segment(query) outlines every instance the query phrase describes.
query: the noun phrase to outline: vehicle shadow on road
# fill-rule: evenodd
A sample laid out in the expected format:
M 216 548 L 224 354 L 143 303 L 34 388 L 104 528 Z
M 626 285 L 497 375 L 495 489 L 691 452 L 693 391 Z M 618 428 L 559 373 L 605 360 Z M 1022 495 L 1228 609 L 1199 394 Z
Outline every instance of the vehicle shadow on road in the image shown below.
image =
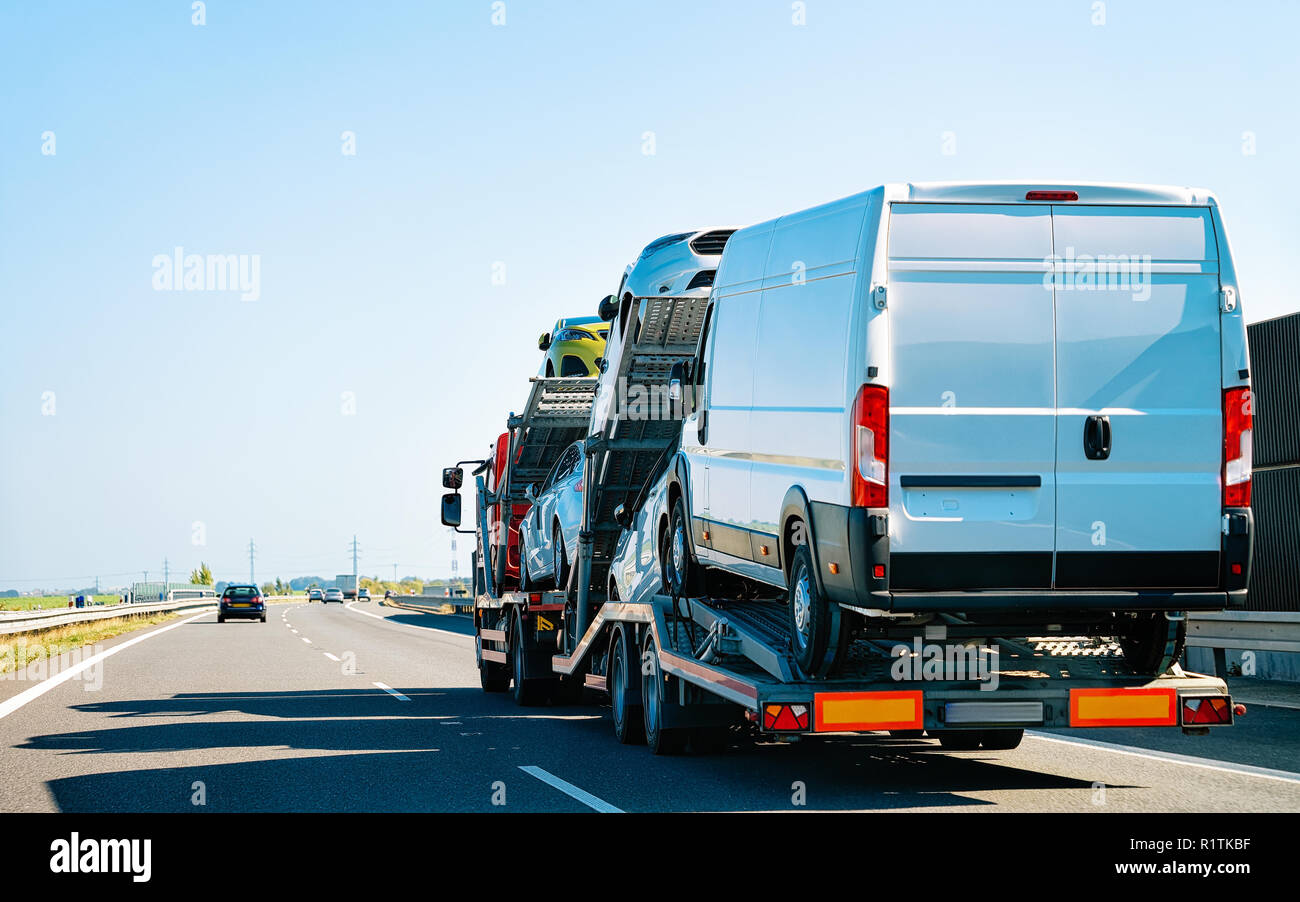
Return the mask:
M 840 739 L 810 738 L 795 744 L 760 742 L 737 735 L 726 752 L 658 758 L 642 747 L 621 747 L 613 737 L 607 707 L 593 705 L 519 708 L 508 697 L 466 688 L 395 688 L 411 699 L 404 703 L 378 689 L 205 693 L 79 705 L 77 711 L 102 715 L 101 729 L 35 735 L 18 747 L 70 755 L 107 756 L 118 769 L 51 779 L 47 785 L 65 811 L 494 811 L 491 786 L 513 787 L 508 811 L 587 810 L 571 798 L 520 771 L 525 764 L 539 767 L 627 811 L 884 810 L 907 808 L 983 808 L 994 804 L 969 794 L 1013 790 L 1068 790 L 1086 811 L 1092 784 L 1015 766 L 1016 752 L 956 755 L 941 754 L 934 742 L 852 737 Z M 207 806 L 192 805 L 186 788 L 196 781 L 210 787 Z M 147 769 L 154 754 L 173 766 Z

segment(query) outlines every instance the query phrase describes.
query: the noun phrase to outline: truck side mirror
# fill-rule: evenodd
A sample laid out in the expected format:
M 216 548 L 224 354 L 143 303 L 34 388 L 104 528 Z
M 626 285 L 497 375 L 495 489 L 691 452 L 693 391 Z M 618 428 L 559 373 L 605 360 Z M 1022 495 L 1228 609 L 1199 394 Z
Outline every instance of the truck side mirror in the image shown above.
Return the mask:
M 449 467 L 442 470 L 442 484 L 444 488 L 456 491 L 462 487 L 464 478 L 464 473 L 462 468 L 458 467 Z
M 548 350 L 552 343 L 551 333 L 548 332 L 543 334 L 539 337 L 538 344 L 538 349 L 544 352 Z
M 615 295 L 608 295 L 601 300 L 598 309 L 598 315 L 600 319 L 606 322 L 612 322 L 617 314 L 619 306 L 618 299 Z
M 537 501 L 537 487 L 536 483 L 530 483 L 525 490 L 525 495 L 526 499 L 535 504 Z
M 444 526 L 459 527 L 462 519 L 462 500 L 460 494 L 456 492 L 451 492 L 443 495 L 441 501 L 441 521 Z
M 621 504 L 616 507 L 613 515 L 616 522 L 625 529 L 630 528 L 631 517 L 626 509 L 625 505 Z

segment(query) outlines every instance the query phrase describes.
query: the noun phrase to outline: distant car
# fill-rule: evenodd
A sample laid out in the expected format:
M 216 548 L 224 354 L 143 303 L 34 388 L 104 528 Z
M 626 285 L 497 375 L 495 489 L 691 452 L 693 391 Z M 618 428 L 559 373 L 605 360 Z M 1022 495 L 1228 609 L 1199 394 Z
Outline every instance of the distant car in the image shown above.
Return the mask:
M 576 558 L 578 535 L 582 510 L 582 485 L 584 464 L 583 441 L 578 441 L 569 446 L 559 457 L 539 492 L 535 484 L 529 487 L 533 505 L 520 526 L 521 568 L 520 575 L 521 591 L 548 585 L 560 587 L 566 584 L 569 564 Z
M 341 603 L 345 601 L 342 589 L 336 588 L 330 588 L 325 590 L 323 599 L 323 603 L 328 603 L 334 601 Z
M 324 601 L 324 594 L 322 590 L 318 588 L 312 588 L 307 591 L 308 602 L 317 601 Z
M 251 584 L 230 584 L 224 589 L 219 601 L 218 623 L 223 623 L 229 618 L 256 619 L 266 623 L 266 607 L 259 588 Z
M 569 317 L 557 320 L 552 331 L 543 334 L 539 339 L 538 348 L 546 353 L 542 369 L 545 377 L 583 377 L 596 376 L 599 372 L 599 361 L 604 353 L 610 325 L 596 317 Z
M 369 601 L 371 598 L 369 590 L 366 588 L 361 588 L 358 592 L 357 597 L 359 601 Z

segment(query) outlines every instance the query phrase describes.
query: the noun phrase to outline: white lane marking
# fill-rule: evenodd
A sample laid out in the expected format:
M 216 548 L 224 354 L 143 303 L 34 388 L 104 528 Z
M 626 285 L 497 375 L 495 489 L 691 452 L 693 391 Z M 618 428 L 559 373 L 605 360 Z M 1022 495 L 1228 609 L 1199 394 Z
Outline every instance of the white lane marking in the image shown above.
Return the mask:
M 132 639 L 89 657 L 49 678 L 0 703 L 0 719 L 19 709 L 31 701 L 107 658 L 127 648 L 154 636 L 161 634 L 211 614 L 209 611 L 163 627 Z
M 383 683 L 375 681 L 373 685 L 392 695 L 400 701 L 411 701 L 408 697 L 400 693 Z
M 312 644 L 310 639 L 305 637 L 300 637 L 303 642 L 308 644 Z
M 345 606 L 348 610 L 352 610 L 355 613 L 381 620 L 397 626 L 419 630 L 441 633 L 450 636 L 454 636 L 472 642 L 473 636 L 462 633 L 440 629 L 435 627 L 427 627 L 404 623 L 379 615 L 374 614 L 370 612 L 358 610 L 351 607 L 355 602 Z
M 622 810 L 544 770 L 539 767 L 531 765 L 527 766 L 519 766 L 521 770 L 568 795 L 576 800 L 601 813 L 624 813 Z
M 341 660 L 340 658 L 328 652 L 323 652 L 324 655 L 331 660 L 336 662 L 340 662 Z
M 1202 759 L 1192 756 L 1135 747 L 1076 737 L 1063 737 L 1026 730 L 1026 735 L 1043 741 L 1079 745 L 1131 756 L 1182 764 L 1210 770 L 1291 782 L 1300 782 L 1300 773 L 1291 772 L 1212 759 Z
M 291 628 L 291 632 L 295 634 L 298 634 L 299 631 L 293 628 Z

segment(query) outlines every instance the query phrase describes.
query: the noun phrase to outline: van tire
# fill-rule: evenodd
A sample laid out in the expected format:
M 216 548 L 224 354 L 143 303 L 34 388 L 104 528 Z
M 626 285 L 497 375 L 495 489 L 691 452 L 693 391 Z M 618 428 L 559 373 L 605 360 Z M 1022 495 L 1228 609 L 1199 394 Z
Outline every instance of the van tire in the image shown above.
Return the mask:
M 834 675 L 840 670 L 846 657 L 851 635 L 847 618 L 843 616 L 838 605 L 823 597 L 819 591 L 810 548 L 807 543 L 796 546 L 789 571 L 787 607 L 791 649 L 800 668 L 812 676 L 822 678 Z
M 999 751 L 1012 750 L 1018 747 L 1023 741 L 1024 729 L 998 729 L 981 731 L 981 747 L 987 750 Z
M 664 588 L 669 594 L 677 598 L 690 597 L 699 594 L 700 566 L 692 559 L 689 521 L 686 515 L 684 501 L 679 496 L 674 503 L 667 530 L 663 538 L 661 549 L 661 577 Z
M 1140 675 L 1160 676 L 1181 658 L 1186 641 L 1187 619 L 1168 620 L 1161 611 L 1154 614 L 1139 614 L 1123 621 L 1120 630 L 1119 639 L 1126 666 L 1134 673 Z

